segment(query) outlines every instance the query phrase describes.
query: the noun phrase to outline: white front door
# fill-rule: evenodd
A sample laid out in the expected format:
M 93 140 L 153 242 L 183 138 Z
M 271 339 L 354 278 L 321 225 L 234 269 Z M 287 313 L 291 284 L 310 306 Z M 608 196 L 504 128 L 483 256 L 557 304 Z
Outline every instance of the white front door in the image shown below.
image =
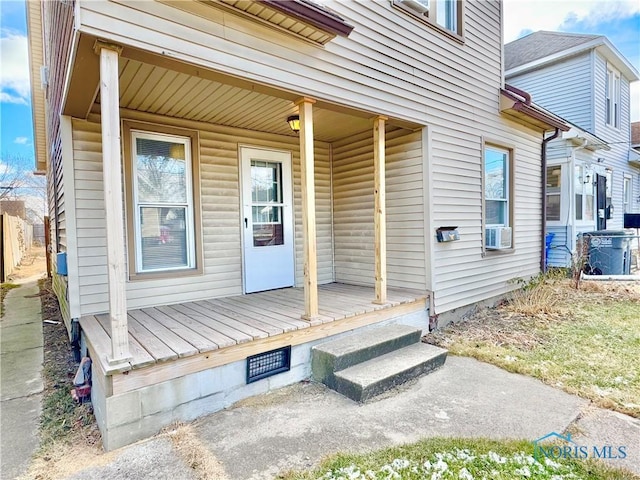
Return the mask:
M 291 154 L 287 152 L 245 147 L 241 147 L 241 156 L 243 194 L 242 225 L 244 232 L 244 285 L 246 293 L 293 286 L 295 269 L 294 260 L 294 238 Z

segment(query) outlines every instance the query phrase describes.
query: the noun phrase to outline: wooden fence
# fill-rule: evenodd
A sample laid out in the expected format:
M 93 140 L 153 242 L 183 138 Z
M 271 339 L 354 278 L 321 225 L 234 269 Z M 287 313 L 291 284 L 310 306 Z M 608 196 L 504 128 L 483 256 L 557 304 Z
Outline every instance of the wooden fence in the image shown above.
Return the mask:
M 33 226 L 18 217 L 11 216 L 7 214 L 0 214 L 0 282 L 5 282 L 7 278 L 21 262 L 24 255 L 28 253 L 33 243 Z

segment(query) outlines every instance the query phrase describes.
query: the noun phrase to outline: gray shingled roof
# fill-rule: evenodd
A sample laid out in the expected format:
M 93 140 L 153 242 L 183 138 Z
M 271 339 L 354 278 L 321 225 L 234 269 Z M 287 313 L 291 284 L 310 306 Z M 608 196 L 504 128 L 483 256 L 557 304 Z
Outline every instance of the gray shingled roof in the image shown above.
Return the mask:
M 577 46 L 603 36 L 588 34 L 579 34 L 559 32 L 543 31 L 539 31 L 506 44 L 504 49 L 505 59 L 505 71 Z

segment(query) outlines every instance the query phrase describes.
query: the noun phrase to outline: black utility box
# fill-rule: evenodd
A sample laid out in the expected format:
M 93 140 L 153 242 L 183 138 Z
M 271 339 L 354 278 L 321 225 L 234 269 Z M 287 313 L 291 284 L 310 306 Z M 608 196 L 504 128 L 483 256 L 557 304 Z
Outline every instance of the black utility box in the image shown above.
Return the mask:
M 624 227 L 622 228 L 640 228 L 640 214 L 635 214 L 625 213 L 624 216 Z

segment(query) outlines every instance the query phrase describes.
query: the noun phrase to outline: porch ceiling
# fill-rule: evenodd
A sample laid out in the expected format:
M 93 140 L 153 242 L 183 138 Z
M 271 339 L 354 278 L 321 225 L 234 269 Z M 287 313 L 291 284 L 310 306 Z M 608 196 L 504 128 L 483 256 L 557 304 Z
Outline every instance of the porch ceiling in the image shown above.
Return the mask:
M 292 136 L 297 136 L 290 129 L 286 121 L 287 117 L 297 113 L 298 109 L 290 100 L 229 84 L 184 73 L 132 59 L 121 57 L 119 66 L 120 90 L 120 104 L 122 108 L 158 114 L 166 116 Z M 371 119 L 330 110 L 315 106 L 314 111 L 314 137 L 322 141 L 331 142 L 373 129 Z

